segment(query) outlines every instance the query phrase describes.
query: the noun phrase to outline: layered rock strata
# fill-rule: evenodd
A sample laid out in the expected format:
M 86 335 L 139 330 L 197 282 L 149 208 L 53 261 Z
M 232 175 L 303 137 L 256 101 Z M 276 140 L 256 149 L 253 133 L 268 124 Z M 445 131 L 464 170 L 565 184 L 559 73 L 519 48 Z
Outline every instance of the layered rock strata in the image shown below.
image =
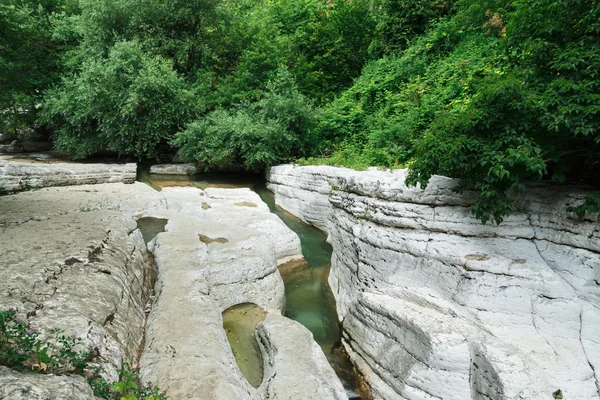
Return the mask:
M 56 186 L 66 186 L 105 183 L 133 183 L 136 178 L 137 167 L 135 163 L 121 164 L 111 164 L 93 163 L 85 164 L 62 162 L 39 162 L 13 158 L 9 156 L 0 156 L 0 192 L 15 192 L 37 188 Z
M 532 186 L 525 195 L 515 196 L 519 210 L 499 226 L 483 225 L 468 213 L 476 194 L 468 192 L 459 195 L 452 191 L 457 182 L 443 177 L 434 177 L 425 191 L 405 186 L 406 170 L 358 172 L 340 168 L 279 166 L 270 170 L 268 187 L 275 193 L 277 203 L 305 220 L 327 231 L 333 248 L 332 266 L 329 281 L 336 298 L 346 349 L 371 386 L 375 397 L 385 399 L 545 399 L 553 398 L 600 399 L 600 335 L 600 229 L 597 221 L 590 219 L 581 221 L 566 213 L 566 206 L 580 203 L 587 192 Z

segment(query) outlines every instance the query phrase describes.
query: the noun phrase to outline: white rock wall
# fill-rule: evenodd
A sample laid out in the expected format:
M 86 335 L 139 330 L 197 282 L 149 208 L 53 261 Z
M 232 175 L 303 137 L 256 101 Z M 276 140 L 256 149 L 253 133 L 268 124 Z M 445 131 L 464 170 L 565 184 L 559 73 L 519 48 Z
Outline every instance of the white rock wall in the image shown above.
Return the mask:
M 520 210 L 499 225 L 483 225 L 467 212 L 476 194 L 468 192 L 460 196 L 451 190 L 457 182 L 447 178 L 434 177 L 425 191 L 404 186 L 406 170 L 361 172 L 329 167 L 295 167 L 288 165 L 271 168 L 268 187 L 273 191 L 280 206 L 328 232 L 334 251 L 329 281 L 337 300 L 338 314 L 343 323 L 346 348 L 371 385 L 376 399 L 550 399 L 559 388 L 565 399 L 599 399 L 600 337 L 600 230 L 597 221 L 580 221 L 567 215 L 566 206 L 582 200 L 586 193 L 556 188 L 533 187 L 515 199 Z

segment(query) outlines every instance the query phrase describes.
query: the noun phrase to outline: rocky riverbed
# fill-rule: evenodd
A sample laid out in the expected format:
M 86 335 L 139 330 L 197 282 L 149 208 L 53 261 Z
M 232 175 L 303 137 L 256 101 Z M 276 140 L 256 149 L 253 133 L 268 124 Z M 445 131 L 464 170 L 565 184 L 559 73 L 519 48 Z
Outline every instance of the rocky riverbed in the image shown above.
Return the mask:
M 142 378 L 157 384 L 173 399 L 345 399 L 344 389 L 309 331 L 298 323 L 281 316 L 285 301 L 283 283 L 277 267 L 284 263 L 302 258 L 299 239 L 261 200 L 258 195 L 248 189 L 180 187 L 164 188 L 159 192 L 145 184 L 102 183 L 93 185 L 50 187 L 0 197 L 0 305 L 16 308 L 44 333 L 58 327 L 82 339 L 83 344 L 98 348 L 108 380 L 117 379 L 120 366 L 140 362 Z M 267 311 L 265 319 L 258 324 L 256 335 L 264 363 L 264 378 L 258 388 L 248 384 L 237 365 L 223 327 L 222 312 L 239 303 L 253 303 Z M 80 376 L 54 376 L 28 372 L 22 374 L 2 367 L 0 371 L 0 398 L 15 399 L 47 398 L 92 399 L 91 389 Z M 139 228 L 152 219 L 158 222 L 156 232 L 143 234 Z
M 565 211 L 568 204 L 578 204 L 587 193 L 582 191 L 534 186 L 516 199 L 519 210 L 499 226 L 483 225 L 468 213 L 476 194 L 467 192 L 459 195 L 452 191 L 456 181 L 435 176 L 425 191 L 404 186 L 406 171 L 357 171 L 328 167 L 296 167 L 289 165 L 271 168 L 267 187 L 274 192 L 277 204 L 306 221 L 328 232 L 333 249 L 332 267 L 329 280 L 336 299 L 346 349 L 371 386 L 375 399 L 600 399 L 600 229 L 597 220 L 579 220 Z

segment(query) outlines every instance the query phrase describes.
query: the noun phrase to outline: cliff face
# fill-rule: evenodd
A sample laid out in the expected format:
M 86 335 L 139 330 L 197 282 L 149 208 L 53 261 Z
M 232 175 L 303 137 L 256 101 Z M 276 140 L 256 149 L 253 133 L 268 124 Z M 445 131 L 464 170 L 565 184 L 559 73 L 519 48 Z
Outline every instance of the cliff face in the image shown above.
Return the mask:
M 457 194 L 451 190 L 457 182 L 447 178 L 434 177 L 426 190 L 405 187 L 405 170 L 391 172 L 373 171 L 360 172 L 330 167 L 295 167 L 287 165 L 272 168 L 267 180 L 278 204 L 306 221 L 328 232 L 333 249 L 332 267 L 329 282 L 336 297 L 339 317 L 343 323 L 344 343 L 349 354 L 370 383 L 377 399 L 550 399 L 559 397 L 558 389 L 566 399 L 600 399 L 600 227 L 596 221 L 579 221 L 566 214 L 566 205 L 579 202 L 585 194 L 555 188 L 533 187 L 516 199 L 519 210 L 499 226 L 483 225 L 469 214 L 468 209 L 474 200 L 474 193 Z

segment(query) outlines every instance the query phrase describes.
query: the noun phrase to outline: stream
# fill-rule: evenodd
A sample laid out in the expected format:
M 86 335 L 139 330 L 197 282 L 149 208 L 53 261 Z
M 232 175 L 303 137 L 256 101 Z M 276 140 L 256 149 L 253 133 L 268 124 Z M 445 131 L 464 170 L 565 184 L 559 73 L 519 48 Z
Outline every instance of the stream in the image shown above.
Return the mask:
M 264 183 L 258 176 L 220 173 L 187 175 L 167 175 L 149 174 L 145 169 L 139 169 L 137 180 L 148 184 L 157 190 L 170 186 L 189 186 L 204 189 L 208 187 L 234 188 L 248 187 L 255 191 L 274 213 L 292 230 L 299 236 L 305 261 L 288 263 L 280 266 L 280 272 L 284 281 L 286 300 L 285 316 L 299 322 L 311 331 L 315 340 L 321 347 L 330 364 L 343 384 L 349 399 L 368 399 L 359 379 L 341 346 L 341 332 L 337 317 L 335 301 L 327 282 L 332 251 L 324 233 L 275 205 L 274 195 L 267 189 Z M 253 304 L 242 304 L 230 308 L 223 313 L 224 327 L 240 369 L 253 386 L 258 386 L 262 379 L 262 368 L 256 368 L 257 364 L 262 365 L 262 360 L 254 338 L 254 329 L 264 316 Z M 145 233 L 152 237 L 161 230 L 158 228 L 155 232 Z M 148 231 L 149 226 L 145 225 L 143 231 Z M 250 313 L 251 318 L 242 318 Z

